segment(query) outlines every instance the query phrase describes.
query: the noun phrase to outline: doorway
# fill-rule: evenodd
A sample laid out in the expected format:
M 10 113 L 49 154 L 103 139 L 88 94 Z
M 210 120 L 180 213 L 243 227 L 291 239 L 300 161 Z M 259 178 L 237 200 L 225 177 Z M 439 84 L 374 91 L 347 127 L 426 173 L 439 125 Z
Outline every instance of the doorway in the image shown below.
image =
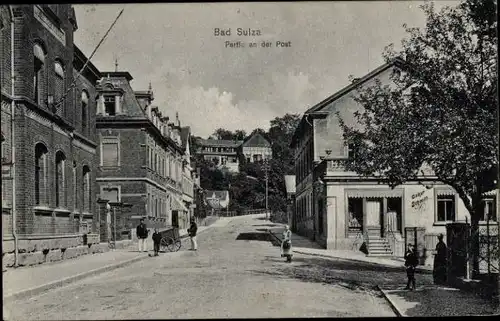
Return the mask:
M 366 198 L 366 224 L 367 228 L 370 228 L 370 234 L 375 236 L 376 233 L 379 236 L 383 237 L 383 211 L 382 206 L 383 208 L 383 202 L 382 198 Z M 377 228 L 375 231 L 375 227 Z

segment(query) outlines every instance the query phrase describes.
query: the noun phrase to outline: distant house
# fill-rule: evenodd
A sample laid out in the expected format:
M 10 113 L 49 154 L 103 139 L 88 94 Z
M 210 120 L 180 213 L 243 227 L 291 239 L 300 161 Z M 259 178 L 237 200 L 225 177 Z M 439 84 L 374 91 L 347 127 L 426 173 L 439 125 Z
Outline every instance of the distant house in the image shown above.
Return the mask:
M 245 158 L 247 162 L 257 162 L 272 158 L 272 152 L 271 143 L 260 133 L 256 132 L 246 138 L 243 142 L 240 147 L 240 152 Z
M 238 149 L 243 142 L 239 140 L 224 140 L 202 139 L 198 139 L 197 143 L 198 147 L 196 151 L 196 155 L 200 155 L 206 160 L 213 161 L 216 166 L 220 168 L 227 168 L 231 172 L 238 172 L 239 170 Z
M 226 140 L 204 139 L 198 139 L 197 142 L 198 147 L 195 152 L 195 154 L 203 157 L 203 159 L 211 161 L 219 168 L 225 168 L 230 172 L 236 173 L 239 172 L 239 164 L 240 156 L 243 156 L 247 162 L 258 162 L 263 160 L 272 158 L 272 153 L 271 144 L 261 133 L 254 133 L 246 138 L 245 140 Z
M 224 209 L 228 207 L 229 203 L 229 193 L 227 190 L 217 191 L 212 190 L 208 190 L 207 192 L 206 190 L 206 201 L 207 203 L 212 209 L 217 210 Z

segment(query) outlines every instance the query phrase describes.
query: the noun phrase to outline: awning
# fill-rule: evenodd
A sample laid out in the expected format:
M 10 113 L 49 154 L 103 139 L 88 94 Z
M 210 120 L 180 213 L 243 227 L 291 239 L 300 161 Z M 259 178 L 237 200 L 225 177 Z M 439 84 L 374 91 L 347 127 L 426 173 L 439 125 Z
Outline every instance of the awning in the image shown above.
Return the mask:
M 352 198 L 382 198 L 387 197 L 385 198 L 398 197 L 403 197 L 404 193 L 404 189 L 379 189 L 381 190 L 374 189 L 366 190 L 360 189 L 358 190 L 346 190 L 347 197 Z
M 174 195 L 170 195 L 171 197 L 171 210 L 180 211 L 184 211 L 188 212 L 190 211 L 186 208 L 181 200 L 175 196 Z
M 441 196 L 452 196 L 456 194 L 456 192 L 451 188 L 438 188 L 440 189 L 436 189 L 436 195 Z

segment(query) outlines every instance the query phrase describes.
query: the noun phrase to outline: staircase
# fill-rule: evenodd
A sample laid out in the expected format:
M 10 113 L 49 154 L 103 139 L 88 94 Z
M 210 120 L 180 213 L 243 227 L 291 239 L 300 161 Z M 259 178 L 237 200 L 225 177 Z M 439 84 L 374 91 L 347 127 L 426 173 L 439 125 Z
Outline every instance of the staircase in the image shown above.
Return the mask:
M 389 242 L 384 238 L 379 237 L 381 236 L 371 236 L 369 237 L 368 246 L 368 256 L 379 256 L 377 257 L 386 256 L 392 256 L 393 254 Z

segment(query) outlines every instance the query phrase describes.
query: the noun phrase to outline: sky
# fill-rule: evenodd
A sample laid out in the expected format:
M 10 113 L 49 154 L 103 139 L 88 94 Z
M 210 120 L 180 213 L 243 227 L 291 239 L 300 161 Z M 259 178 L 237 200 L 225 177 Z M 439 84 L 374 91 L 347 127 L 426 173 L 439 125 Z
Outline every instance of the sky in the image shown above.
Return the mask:
M 77 46 L 89 57 L 120 11 L 125 10 L 91 61 L 101 71 L 114 71 L 116 59 L 119 71 L 128 71 L 134 78 L 131 83 L 134 90 L 146 90 L 151 81 L 155 99 L 152 103 L 173 120 L 177 111 L 182 126 L 191 126 L 192 135 L 207 137 L 220 127 L 231 130 L 243 129 L 249 132 L 256 128 L 268 129 L 270 120 L 288 113 L 302 114 L 305 110 L 349 84 L 349 76 L 360 77 L 384 63 L 382 53 L 385 47 L 392 43 L 397 47 L 406 34 L 402 26 L 404 22 L 410 27 L 424 27 L 426 18 L 419 6 L 424 2 L 416 1 L 334 1 L 330 2 L 248 3 L 171 3 L 74 5 L 78 26 L 74 39 Z M 455 6 L 457 1 L 436 1 L 436 8 L 448 5 Z M 215 28 L 225 31 L 231 29 L 231 36 L 215 36 Z M 253 35 L 237 35 L 238 28 L 253 31 Z M 244 48 L 226 45 L 226 41 L 244 43 Z M 262 42 L 269 42 L 271 47 L 261 47 Z M 255 43 L 258 47 L 249 47 L 250 43 Z

